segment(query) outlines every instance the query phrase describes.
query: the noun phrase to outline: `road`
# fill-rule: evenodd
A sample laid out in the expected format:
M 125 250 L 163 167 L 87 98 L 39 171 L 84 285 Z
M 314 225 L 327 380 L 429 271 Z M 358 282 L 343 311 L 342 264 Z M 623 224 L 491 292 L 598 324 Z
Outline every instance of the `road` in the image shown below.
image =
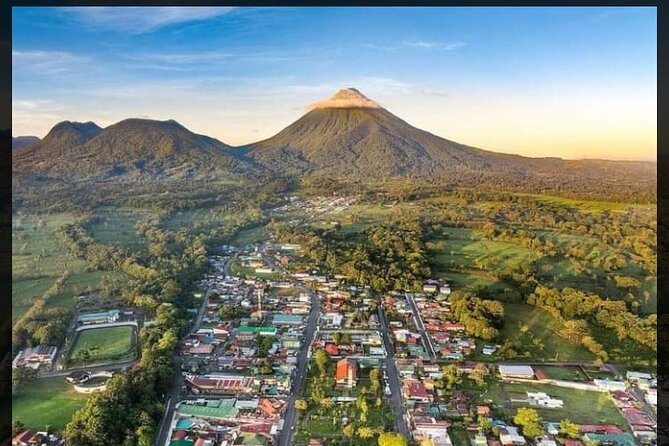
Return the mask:
M 287 400 L 287 406 L 285 411 L 283 428 L 279 437 L 278 446 L 291 446 L 295 422 L 295 401 L 305 393 L 307 370 L 309 359 L 309 353 L 318 325 L 320 314 L 320 298 L 314 291 L 296 283 L 295 286 L 308 294 L 311 299 L 311 309 L 305 330 L 304 341 L 299 353 L 297 363 L 297 372 L 291 393 Z
M 40 374 L 36 376 L 37 379 L 55 377 L 62 376 L 66 376 L 73 372 L 80 371 L 87 371 L 92 372 L 105 371 L 120 370 L 128 368 L 134 365 L 139 360 L 132 360 L 130 361 L 120 362 L 106 365 L 102 365 L 90 367 L 70 368 L 66 370 L 46 372 Z
M 168 436 L 176 405 L 181 399 L 181 391 L 183 384 L 183 377 L 181 374 L 181 365 L 179 356 L 175 353 L 174 357 L 175 361 L 175 366 L 178 372 L 178 374 L 171 389 L 166 397 L 167 397 L 165 414 L 158 428 L 158 434 L 156 438 L 155 445 L 160 446 L 166 445 L 168 441 Z M 182 341 L 196 331 L 200 325 L 203 316 L 209 301 L 209 288 L 204 293 L 204 298 L 193 324 L 188 334 L 183 337 Z M 236 251 L 226 262 L 222 271 L 224 275 L 230 275 L 230 266 L 233 260 L 236 258 L 240 251 Z
M 425 329 L 421 316 L 414 299 L 413 295 L 406 293 L 405 295 L 408 303 L 411 307 L 413 314 L 416 327 L 422 337 L 424 346 L 432 359 L 436 359 L 436 353 L 428 336 Z
M 381 305 L 378 305 L 378 314 L 387 356 L 384 360 L 386 367 L 386 371 L 391 394 L 388 399 L 388 401 L 393 410 L 396 420 L 396 428 L 398 432 L 410 438 L 406 420 L 402 395 L 401 387 L 399 379 L 399 374 L 396 367 L 394 347 L 390 339 L 386 318 Z

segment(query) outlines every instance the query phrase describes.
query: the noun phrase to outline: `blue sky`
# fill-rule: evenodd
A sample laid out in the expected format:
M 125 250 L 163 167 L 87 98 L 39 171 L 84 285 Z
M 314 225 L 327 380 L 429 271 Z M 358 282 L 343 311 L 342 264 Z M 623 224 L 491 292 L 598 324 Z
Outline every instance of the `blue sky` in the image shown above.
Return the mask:
M 13 133 L 43 135 L 60 120 L 94 121 L 104 126 L 128 117 L 175 119 L 192 129 L 236 146 L 269 137 L 304 113 L 307 104 L 331 96 L 339 87 L 354 86 L 411 124 L 452 140 L 492 150 L 536 156 L 654 159 L 656 150 L 656 12 L 654 8 L 13 8 Z

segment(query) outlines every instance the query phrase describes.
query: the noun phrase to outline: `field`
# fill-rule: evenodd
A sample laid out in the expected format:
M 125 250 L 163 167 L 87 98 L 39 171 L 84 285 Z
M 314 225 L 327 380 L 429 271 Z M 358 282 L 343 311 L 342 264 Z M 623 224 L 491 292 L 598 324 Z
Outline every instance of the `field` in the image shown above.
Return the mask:
M 23 388 L 12 399 L 12 420 L 21 420 L 28 428 L 43 429 L 46 425 L 50 425 L 57 430 L 63 429 L 78 409 L 84 406 L 88 396 L 74 391 L 71 385 L 66 382 L 65 377 L 56 377 L 35 379 Z
M 62 274 L 67 265 L 71 271 L 79 266 L 54 238 L 54 232 L 58 227 L 74 222 L 76 217 L 72 214 L 28 215 L 29 214 L 13 215 L 12 224 L 12 316 L 14 321 L 21 317 L 30 307 L 34 301 L 45 293 Z
M 563 325 L 542 309 L 523 304 L 505 303 L 504 327 L 502 331 L 502 338 L 517 342 L 522 346 L 517 352 L 526 359 L 555 361 L 566 360 L 580 360 L 589 361 L 594 359 L 593 355 L 582 346 L 568 343 L 556 334 Z
M 491 399 L 498 407 L 503 408 L 512 416 L 518 407 L 527 406 L 526 402 L 521 402 L 527 398 L 526 392 L 544 392 L 552 397 L 562 399 L 565 407 L 556 409 L 542 408 L 537 409 L 544 420 L 558 422 L 565 418 L 581 424 L 600 424 L 612 423 L 622 427 L 626 424 L 612 401 L 608 393 L 559 387 L 551 385 L 494 382 L 490 384 L 489 390 L 483 395 L 481 399 Z
M 124 209 L 104 207 L 96 210 L 94 214 L 93 222 L 87 228 L 98 243 L 111 244 L 127 248 L 134 251 L 138 251 L 144 249 L 146 245 L 145 240 L 136 233 L 136 224 L 149 213 L 147 212 L 131 209 Z
M 115 327 L 110 327 L 89 329 L 79 332 L 69 356 L 75 359 L 81 350 L 88 350 L 91 355 L 87 365 L 99 363 L 105 363 L 115 361 L 131 360 L 137 355 L 133 346 L 134 327 L 128 326 L 119 326 Z

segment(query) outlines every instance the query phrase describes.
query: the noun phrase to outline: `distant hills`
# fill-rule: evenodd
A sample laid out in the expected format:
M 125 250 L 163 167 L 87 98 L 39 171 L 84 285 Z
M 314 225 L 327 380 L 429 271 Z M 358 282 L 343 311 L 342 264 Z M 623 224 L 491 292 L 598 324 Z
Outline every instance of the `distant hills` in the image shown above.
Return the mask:
M 229 153 L 230 147 L 216 139 L 193 133 L 174 120 L 160 121 L 141 119 L 126 119 L 103 129 L 91 122 L 87 123 L 63 122 L 55 126 L 43 140 L 33 145 L 14 151 L 13 165 L 16 172 L 27 173 L 58 174 L 97 179 L 115 177 L 144 177 L 157 178 L 174 176 L 183 177 L 209 172 L 226 172 L 232 174 L 241 174 L 257 169 L 254 165 Z
M 12 149 L 16 149 L 30 145 L 40 141 L 40 138 L 35 136 L 21 136 L 17 137 L 12 137 L 12 141 L 11 145 Z
M 597 160 L 564 160 L 557 158 L 533 158 L 487 151 L 448 140 L 412 126 L 353 88 L 339 90 L 329 99 L 315 103 L 306 114 L 271 138 L 241 147 L 233 148 L 215 139 L 193 133 L 175 121 L 157 121 L 141 119 L 128 119 L 103 129 L 93 123 L 63 122 L 55 126 L 43 140 L 13 151 L 13 171 L 18 174 L 60 175 L 81 178 L 152 178 L 187 177 L 201 174 L 242 176 L 252 173 L 263 172 L 278 176 L 321 176 L 368 181 L 396 178 L 435 179 L 449 184 L 475 187 L 482 184 L 539 191 L 598 190 L 603 193 L 609 188 L 655 191 L 657 163 Z

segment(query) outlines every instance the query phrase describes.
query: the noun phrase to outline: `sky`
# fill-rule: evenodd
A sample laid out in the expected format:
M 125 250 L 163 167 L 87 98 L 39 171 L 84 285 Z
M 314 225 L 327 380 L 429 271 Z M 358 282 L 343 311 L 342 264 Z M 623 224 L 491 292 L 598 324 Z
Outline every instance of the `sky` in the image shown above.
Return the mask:
M 230 145 L 243 145 L 272 136 L 305 113 L 309 104 L 332 96 L 339 87 L 354 87 L 410 124 L 445 138 L 484 149 L 530 156 L 556 156 L 564 158 L 655 159 L 657 142 L 657 17 L 655 8 L 605 7 L 551 8 L 266 8 L 14 7 L 12 21 L 12 134 L 44 136 L 58 121 L 93 121 L 104 127 L 126 118 L 174 119 L 193 131 L 215 137 Z

